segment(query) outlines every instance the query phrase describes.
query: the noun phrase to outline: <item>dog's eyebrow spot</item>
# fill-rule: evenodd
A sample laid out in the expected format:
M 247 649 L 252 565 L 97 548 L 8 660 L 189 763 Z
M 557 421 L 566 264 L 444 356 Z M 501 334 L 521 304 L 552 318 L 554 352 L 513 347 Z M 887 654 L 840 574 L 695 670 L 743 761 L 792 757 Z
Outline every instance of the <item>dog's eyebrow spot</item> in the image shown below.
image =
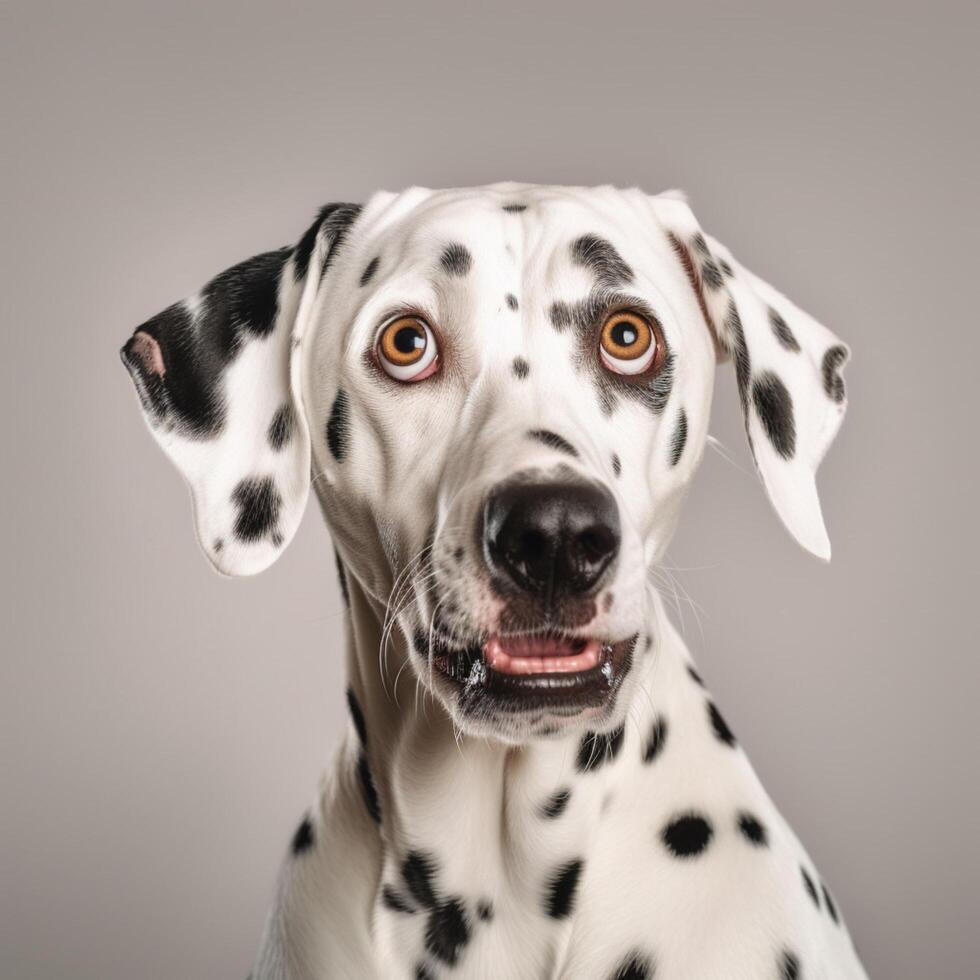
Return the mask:
M 773 332 L 777 339 L 784 348 L 792 352 L 799 352 L 801 348 L 795 336 L 786 321 L 779 312 L 770 306 L 768 309 L 768 316 L 770 325 Z
M 271 420 L 267 434 L 268 442 L 274 451 L 281 451 L 292 436 L 294 419 L 292 407 L 289 403 L 284 403 L 276 412 Z
M 462 277 L 470 270 L 473 261 L 470 252 L 462 244 L 453 242 L 446 246 L 440 257 L 440 263 L 444 270 L 453 276 Z
M 369 283 L 374 276 L 379 266 L 380 258 L 377 256 L 372 258 L 364 270 L 359 281 L 359 285 L 363 287 Z
M 820 901 L 818 892 L 813 879 L 802 864 L 800 867 L 801 877 L 806 891 L 816 907 L 820 909 Z
M 619 456 L 617 453 L 613 453 L 611 459 L 611 463 L 614 474 L 617 478 L 621 475 L 622 467 L 621 461 Z
M 764 825 L 752 814 L 742 810 L 738 815 L 737 826 L 743 837 L 751 844 L 756 847 L 768 847 L 768 833 Z
M 632 282 L 633 272 L 610 242 L 595 235 L 584 235 L 574 241 L 570 247 L 573 260 L 593 273 L 601 286 L 609 287 Z
M 512 203 L 503 205 L 502 210 L 511 213 L 519 213 L 524 211 L 528 208 L 526 204 L 516 203 Z
M 566 918 L 573 910 L 576 890 L 583 866 L 583 862 L 579 858 L 559 867 L 553 874 L 547 885 L 546 906 L 546 912 L 549 917 L 560 920 Z
M 576 767 L 579 772 L 587 772 L 596 770 L 606 763 L 613 761 L 621 749 L 625 732 L 625 723 L 612 731 L 607 733 L 587 732 L 583 737 L 577 754 Z
M 692 812 L 675 818 L 666 825 L 661 832 L 661 840 L 668 851 L 674 856 L 680 858 L 692 858 L 701 854 L 707 847 L 713 835 L 713 829 L 710 823 L 704 816 Z
M 528 438 L 539 442 L 557 451 L 568 455 L 577 458 L 579 454 L 575 447 L 564 438 L 551 430 L 538 429 L 527 431 Z
M 780 964 L 780 980 L 800 980 L 801 974 L 800 961 L 796 954 L 788 950 L 784 950 L 781 955 Z
M 283 502 L 272 477 L 250 477 L 240 481 L 233 490 L 231 498 L 238 511 L 234 527 L 235 535 L 243 542 L 254 543 L 260 540 L 268 534 L 276 546 L 283 540 L 276 529 L 278 524 Z
M 515 311 L 520 307 L 516 296 L 512 293 L 507 293 L 505 299 L 506 305 L 510 310 Z
M 666 718 L 661 713 L 653 722 L 650 733 L 643 750 L 642 760 L 646 765 L 651 763 L 662 753 L 667 737 L 668 727 Z
M 299 855 L 311 849 L 315 843 L 315 835 L 313 825 L 310 816 L 305 815 L 294 834 L 291 843 L 291 853 L 295 856 Z
M 628 954 L 620 963 L 615 973 L 609 980 L 650 980 L 653 976 L 653 959 L 635 951 Z
M 326 426 L 326 440 L 330 453 L 339 463 L 345 458 L 348 447 L 349 431 L 349 407 L 348 400 L 345 390 L 340 389 L 335 397 Z
M 756 377 L 752 385 L 752 399 L 763 427 L 776 452 L 785 459 L 791 459 L 795 451 L 795 425 L 792 399 L 785 385 L 774 373 L 766 371 Z
M 708 714 L 712 729 L 716 737 L 723 743 L 731 747 L 736 746 L 736 738 L 717 707 L 712 701 L 708 701 L 707 706 Z
M 674 432 L 671 439 L 670 462 L 671 467 L 676 466 L 682 456 L 686 443 L 688 431 L 688 424 L 685 410 L 682 407 L 679 411 Z
M 571 797 L 571 789 L 564 788 L 555 792 L 541 807 L 541 815 L 546 818 L 551 819 L 555 819 L 561 815 L 566 809 Z
M 514 358 L 512 365 L 512 371 L 515 377 L 521 380 L 527 378 L 530 372 L 530 363 L 523 357 L 519 356 Z
M 839 370 L 848 357 L 848 349 L 842 345 L 835 345 L 827 350 L 822 361 L 822 374 L 825 393 L 834 401 L 839 404 L 843 402 L 846 395 L 846 388 L 843 378 L 839 375 Z

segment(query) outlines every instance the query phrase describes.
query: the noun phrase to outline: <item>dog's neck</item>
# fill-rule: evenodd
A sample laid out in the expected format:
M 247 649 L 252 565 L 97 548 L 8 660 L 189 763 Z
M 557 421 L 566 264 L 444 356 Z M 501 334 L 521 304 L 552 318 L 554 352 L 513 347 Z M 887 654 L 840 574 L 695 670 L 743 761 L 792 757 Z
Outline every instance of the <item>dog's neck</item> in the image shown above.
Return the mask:
M 693 685 L 686 671 L 689 661 L 682 642 L 658 603 L 651 618 L 657 624 L 654 646 L 633 665 L 638 675 L 632 688 L 622 737 L 590 737 L 578 726 L 566 736 L 535 740 L 520 746 L 458 732 L 441 703 L 423 689 L 409 658 L 414 655 L 397 629 L 383 642 L 383 608 L 351 580 L 349 590 L 348 672 L 352 696 L 364 717 L 365 746 L 351 733 L 350 754 L 363 782 L 366 767 L 377 794 L 380 820 L 377 824 L 384 864 L 402 861 L 409 852 L 437 850 L 444 861 L 450 837 L 449 859 L 468 882 L 499 876 L 502 868 L 517 868 L 541 861 L 541 832 L 548 827 L 548 861 L 559 852 L 588 854 L 601 814 L 630 775 L 651 733 L 657 703 L 667 703 L 672 685 Z M 628 744 L 631 763 L 611 763 Z

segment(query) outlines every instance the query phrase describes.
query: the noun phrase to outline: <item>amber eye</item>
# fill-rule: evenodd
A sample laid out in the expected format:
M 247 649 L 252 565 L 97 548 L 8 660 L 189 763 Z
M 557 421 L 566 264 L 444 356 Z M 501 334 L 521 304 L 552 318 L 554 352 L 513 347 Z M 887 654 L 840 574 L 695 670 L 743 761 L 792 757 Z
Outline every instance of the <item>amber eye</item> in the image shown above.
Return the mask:
M 400 381 L 418 381 L 433 374 L 438 366 L 438 350 L 436 341 L 431 329 L 425 321 L 415 316 L 399 316 L 383 327 L 377 342 L 378 359 L 387 374 Z
M 631 311 L 619 311 L 607 317 L 600 331 L 600 356 L 605 366 L 616 373 L 625 374 L 640 374 L 652 364 L 658 352 L 657 336 L 651 323 L 644 317 Z

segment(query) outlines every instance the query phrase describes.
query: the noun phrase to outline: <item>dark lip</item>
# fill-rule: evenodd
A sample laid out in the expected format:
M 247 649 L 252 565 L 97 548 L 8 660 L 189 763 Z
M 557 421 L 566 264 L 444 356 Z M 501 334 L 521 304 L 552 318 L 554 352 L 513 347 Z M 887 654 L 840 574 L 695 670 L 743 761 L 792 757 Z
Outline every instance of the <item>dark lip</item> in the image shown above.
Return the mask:
M 432 638 L 432 665 L 435 670 L 459 688 L 459 707 L 465 714 L 485 714 L 489 712 L 512 714 L 546 711 L 556 715 L 573 715 L 590 708 L 601 708 L 610 702 L 631 667 L 638 634 L 634 634 L 624 640 L 602 642 L 600 663 L 595 668 L 571 674 L 547 674 L 513 675 L 498 673 L 485 664 L 482 640 L 463 647 L 449 646 L 437 636 Z M 573 643 L 585 643 L 584 638 L 565 637 Z

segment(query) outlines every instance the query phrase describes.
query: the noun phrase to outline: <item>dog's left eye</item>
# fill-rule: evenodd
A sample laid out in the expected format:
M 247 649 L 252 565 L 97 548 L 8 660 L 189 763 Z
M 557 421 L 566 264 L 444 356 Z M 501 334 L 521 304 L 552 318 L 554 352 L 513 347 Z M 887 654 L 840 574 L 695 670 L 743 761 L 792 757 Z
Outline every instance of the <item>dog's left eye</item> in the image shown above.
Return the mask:
M 434 374 L 438 367 L 438 346 L 432 330 L 424 320 L 417 316 L 405 315 L 396 318 L 383 327 L 377 342 L 377 353 L 378 359 L 385 372 L 395 379 L 404 382 L 420 381 Z
M 602 326 L 599 337 L 600 355 L 603 364 L 613 372 L 626 375 L 635 375 L 645 372 L 658 357 L 660 346 L 656 329 L 646 318 L 632 311 L 619 311 L 608 316 Z

